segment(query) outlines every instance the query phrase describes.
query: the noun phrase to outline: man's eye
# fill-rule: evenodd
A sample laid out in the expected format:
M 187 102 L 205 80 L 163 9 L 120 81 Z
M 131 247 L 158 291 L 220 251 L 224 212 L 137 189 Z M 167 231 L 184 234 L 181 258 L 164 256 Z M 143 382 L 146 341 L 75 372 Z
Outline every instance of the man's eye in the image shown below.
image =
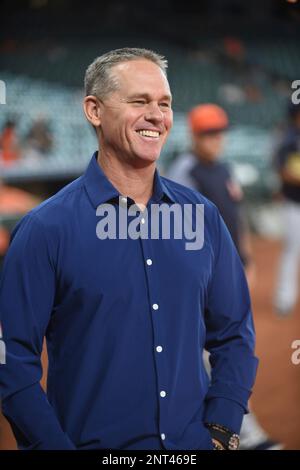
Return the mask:
M 144 105 L 145 103 L 145 101 L 143 100 L 134 100 L 133 103 L 135 104 Z
M 169 108 L 170 106 L 170 104 L 166 102 L 162 102 L 164 103 L 160 103 L 160 106 Z

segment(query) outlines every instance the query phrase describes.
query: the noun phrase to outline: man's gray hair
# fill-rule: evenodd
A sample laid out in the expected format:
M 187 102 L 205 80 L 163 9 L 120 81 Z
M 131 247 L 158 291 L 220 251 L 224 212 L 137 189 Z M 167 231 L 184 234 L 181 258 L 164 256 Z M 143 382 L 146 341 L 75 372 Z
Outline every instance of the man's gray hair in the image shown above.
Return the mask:
M 167 77 L 167 68 L 168 64 L 166 59 L 161 55 L 151 50 L 140 48 L 121 48 L 106 53 L 96 58 L 88 67 L 85 74 L 84 83 L 86 96 L 93 95 L 101 99 L 105 98 L 110 93 L 115 91 L 118 87 L 118 83 L 117 78 L 111 72 L 112 67 L 120 63 L 140 59 L 145 59 L 151 61 L 160 67 L 160 68 Z

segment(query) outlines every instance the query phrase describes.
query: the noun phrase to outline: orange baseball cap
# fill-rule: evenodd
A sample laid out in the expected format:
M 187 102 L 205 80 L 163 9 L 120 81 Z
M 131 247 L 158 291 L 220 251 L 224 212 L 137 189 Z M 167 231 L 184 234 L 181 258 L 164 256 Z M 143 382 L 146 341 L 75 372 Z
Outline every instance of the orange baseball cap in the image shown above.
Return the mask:
M 229 120 L 227 114 L 220 106 L 213 104 L 208 103 L 206 104 L 198 105 L 191 110 L 188 115 L 189 125 L 193 133 L 201 133 L 225 130 L 229 124 Z

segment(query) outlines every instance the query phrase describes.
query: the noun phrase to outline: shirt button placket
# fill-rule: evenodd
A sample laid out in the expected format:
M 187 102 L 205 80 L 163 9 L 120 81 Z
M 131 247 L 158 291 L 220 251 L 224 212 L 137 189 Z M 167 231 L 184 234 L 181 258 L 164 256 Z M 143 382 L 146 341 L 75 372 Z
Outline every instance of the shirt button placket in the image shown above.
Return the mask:
M 164 348 L 161 339 L 161 332 L 160 323 L 162 320 L 162 312 L 159 311 L 161 307 L 157 299 L 158 292 L 156 290 L 156 286 L 155 269 L 153 272 L 154 263 L 153 258 L 150 254 L 148 245 L 149 241 L 145 240 L 141 240 L 143 246 L 144 260 L 146 267 L 146 273 L 149 290 L 150 299 L 152 300 L 151 304 L 152 318 L 154 337 L 154 346 L 155 354 L 154 359 L 156 363 L 157 382 L 158 386 L 159 403 L 159 407 L 165 407 L 167 398 L 167 393 L 165 389 L 165 379 L 163 371 L 164 369 Z M 164 429 L 165 425 L 164 421 L 161 417 L 159 425 L 159 429 Z M 166 434 L 161 431 L 160 437 L 163 442 L 166 438 Z M 144 224 L 143 218 L 141 218 L 140 223 Z M 161 416 L 165 415 L 164 411 Z

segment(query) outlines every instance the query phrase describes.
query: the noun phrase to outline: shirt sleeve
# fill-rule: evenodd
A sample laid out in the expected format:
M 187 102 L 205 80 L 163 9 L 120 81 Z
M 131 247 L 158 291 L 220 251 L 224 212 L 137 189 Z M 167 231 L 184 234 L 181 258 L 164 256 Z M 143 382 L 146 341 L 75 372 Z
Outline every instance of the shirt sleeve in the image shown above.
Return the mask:
M 44 336 L 50 320 L 55 296 L 55 287 L 56 283 L 53 250 L 47 239 L 47 234 L 43 225 L 35 215 L 28 213 L 17 226 L 13 233 L 10 247 L 6 256 L 1 276 L 0 291 L 0 317 L 3 339 L 6 350 L 5 364 L 0 365 L 0 393 L 3 413 L 10 423 L 20 449 L 74 449 L 75 447 L 62 428 L 56 415 L 40 385 L 42 374 L 41 356 Z
M 215 209 L 214 238 L 215 263 L 209 286 L 205 316 L 206 324 L 206 343 L 205 348 L 209 351 L 212 370 L 211 375 L 211 383 L 206 398 L 204 421 L 222 425 L 239 434 L 244 413 L 248 412 L 247 405 L 255 379 L 258 361 L 254 354 L 255 340 L 255 334 L 248 288 L 241 261 L 223 220 Z

